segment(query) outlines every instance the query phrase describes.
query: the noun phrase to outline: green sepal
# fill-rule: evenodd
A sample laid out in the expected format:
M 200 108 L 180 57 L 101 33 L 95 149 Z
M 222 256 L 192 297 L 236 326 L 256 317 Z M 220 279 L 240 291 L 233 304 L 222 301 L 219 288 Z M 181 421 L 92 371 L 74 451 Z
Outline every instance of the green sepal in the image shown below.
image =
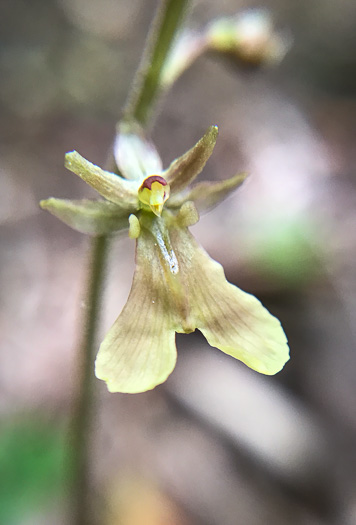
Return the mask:
M 162 175 L 170 186 L 171 190 L 171 195 L 180 192 L 187 186 L 200 174 L 213 151 L 216 141 L 218 133 L 218 126 L 210 126 L 202 138 L 197 143 L 194 147 L 180 157 L 174 160 L 168 168 Z
M 102 235 L 129 228 L 128 215 L 127 211 L 112 203 L 107 201 L 83 200 L 70 200 L 51 198 L 46 200 L 42 200 L 40 203 L 41 208 L 45 209 L 72 228 L 82 233 L 93 235 Z
M 192 201 L 199 212 L 203 213 L 215 207 L 232 193 L 245 181 L 247 174 L 245 173 L 241 173 L 223 181 L 211 182 L 205 181 L 197 184 L 186 191 L 172 196 L 166 204 L 171 208 L 177 208 L 182 206 L 182 204 L 188 201 Z
M 126 179 L 141 181 L 149 175 L 162 173 L 162 161 L 153 143 L 145 137 L 143 129 L 136 123 L 131 122 L 129 123 L 123 122 L 118 125 L 117 133 L 114 145 L 114 152 L 115 160 L 119 170 Z
M 113 173 L 104 170 L 85 159 L 76 150 L 65 154 L 65 167 L 80 177 L 93 188 L 102 196 L 108 200 L 127 210 L 134 211 L 139 208 L 137 194 L 138 186 L 136 182 L 127 180 Z

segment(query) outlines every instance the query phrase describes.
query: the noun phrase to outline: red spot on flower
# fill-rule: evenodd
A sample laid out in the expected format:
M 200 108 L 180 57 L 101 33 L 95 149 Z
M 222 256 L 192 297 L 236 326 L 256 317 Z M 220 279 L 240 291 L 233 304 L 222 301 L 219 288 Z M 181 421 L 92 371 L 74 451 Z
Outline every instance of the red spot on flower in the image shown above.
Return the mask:
M 158 175 L 154 175 L 147 177 L 143 182 L 140 189 L 149 188 L 147 189 L 151 190 L 152 183 L 157 182 L 161 184 L 162 186 L 166 186 L 167 185 L 167 181 L 162 177 Z

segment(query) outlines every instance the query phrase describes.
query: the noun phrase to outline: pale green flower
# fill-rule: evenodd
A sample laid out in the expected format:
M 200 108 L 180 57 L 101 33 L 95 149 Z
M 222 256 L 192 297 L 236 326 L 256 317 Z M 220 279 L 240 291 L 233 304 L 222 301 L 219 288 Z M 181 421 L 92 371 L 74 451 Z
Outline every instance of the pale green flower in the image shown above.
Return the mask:
M 199 329 L 211 345 L 238 359 L 254 370 L 264 374 L 274 374 L 280 371 L 289 358 L 287 340 L 279 321 L 266 310 L 256 298 L 227 282 L 222 266 L 210 258 L 189 232 L 188 227 L 198 222 L 198 210 L 204 211 L 218 203 L 244 181 L 245 175 L 241 174 L 221 182 L 203 182 L 189 186 L 201 171 L 213 150 L 217 135 L 217 126 L 210 127 L 201 140 L 190 150 L 171 164 L 167 170 L 162 170 L 161 161 L 153 145 L 144 139 L 139 128 L 134 130 L 121 127 L 114 149 L 120 175 L 105 171 L 87 161 L 76 152 L 67 153 L 65 165 L 99 192 L 107 200 L 91 201 L 78 201 L 51 199 L 41 202 L 41 206 L 77 230 L 94 235 L 104 234 L 128 228 L 130 237 L 136 239 L 136 269 L 130 294 L 127 303 L 102 343 L 96 360 L 95 371 L 97 377 L 105 380 L 110 391 L 135 393 L 148 390 L 165 381 L 173 370 L 176 362 L 175 332 L 186 333 Z

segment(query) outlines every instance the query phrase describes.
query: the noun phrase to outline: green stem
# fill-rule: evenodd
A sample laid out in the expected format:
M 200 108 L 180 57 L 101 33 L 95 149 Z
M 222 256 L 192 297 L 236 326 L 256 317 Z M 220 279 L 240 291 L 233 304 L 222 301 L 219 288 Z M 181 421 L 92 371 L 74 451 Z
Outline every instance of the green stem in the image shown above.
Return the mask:
M 145 50 L 142 60 L 133 83 L 133 88 L 128 98 L 128 102 L 124 111 L 124 120 L 136 120 L 143 126 L 147 126 L 148 122 L 153 110 L 154 104 L 160 93 L 162 88 L 161 82 L 164 66 L 176 35 L 183 21 L 184 15 L 188 4 L 188 0 L 163 0 L 154 20 L 149 33 Z
M 106 261 L 109 247 L 109 236 L 97 236 L 92 241 L 92 251 L 89 266 L 89 271 L 87 291 L 87 296 L 84 307 L 84 328 L 79 348 L 78 379 L 78 394 L 73 411 L 71 441 L 71 460 L 72 490 L 71 497 L 73 504 L 72 513 L 74 525 L 87 525 L 94 523 L 93 516 L 93 510 L 90 499 L 90 479 L 88 466 L 90 462 L 90 444 L 89 440 L 94 397 L 94 384 L 95 378 L 93 368 L 97 342 L 97 331 L 99 324 L 105 274 Z
M 72 525 L 90 525 L 96 522 L 92 501 L 92 493 L 90 485 L 90 458 L 89 441 L 94 399 L 94 378 L 93 366 L 97 342 L 97 332 L 99 321 L 105 274 L 105 269 L 109 248 L 109 236 L 100 236 L 93 239 L 86 305 L 85 305 L 83 337 L 80 346 L 80 374 L 77 400 L 73 412 L 71 440 L 71 471 L 72 477 L 71 494 L 73 505 Z M 163 0 L 153 23 L 148 39 L 147 51 L 140 65 L 124 114 L 124 120 L 138 120 L 143 126 L 147 126 L 154 103 L 161 89 L 160 85 L 163 68 L 173 41 L 178 30 L 183 20 L 183 16 L 188 0 Z

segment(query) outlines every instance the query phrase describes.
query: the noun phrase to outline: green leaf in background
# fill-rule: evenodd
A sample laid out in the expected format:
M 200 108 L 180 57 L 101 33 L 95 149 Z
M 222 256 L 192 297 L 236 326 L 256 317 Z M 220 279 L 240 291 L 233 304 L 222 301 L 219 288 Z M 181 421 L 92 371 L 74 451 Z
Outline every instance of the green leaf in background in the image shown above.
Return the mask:
M 2 423 L 0 433 L 0 524 L 12 525 L 21 521 L 25 515 L 38 514 L 41 508 L 45 508 L 55 501 L 59 501 L 64 494 L 65 460 L 64 432 L 62 428 L 47 422 L 26 418 L 26 419 Z
M 316 228 L 308 218 L 293 218 L 282 221 L 280 217 L 267 217 L 263 224 L 249 232 L 244 248 L 248 255 L 248 264 L 252 269 L 279 287 L 298 287 L 311 281 L 320 275 L 320 263 L 317 257 L 318 236 Z

